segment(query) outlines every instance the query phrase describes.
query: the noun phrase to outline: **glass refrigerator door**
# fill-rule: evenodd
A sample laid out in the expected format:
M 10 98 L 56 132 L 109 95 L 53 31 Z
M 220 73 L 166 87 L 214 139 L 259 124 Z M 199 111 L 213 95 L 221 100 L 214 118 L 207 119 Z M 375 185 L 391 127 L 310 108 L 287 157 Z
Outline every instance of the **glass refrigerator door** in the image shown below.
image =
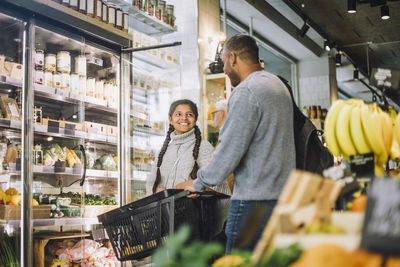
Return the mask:
M 170 103 L 174 100 L 180 98 L 180 87 L 181 73 L 179 61 L 180 47 L 170 47 L 136 52 L 131 53 L 131 61 L 124 61 L 125 68 L 129 69 L 131 76 L 129 84 L 126 84 L 124 92 L 128 95 L 127 99 L 129 108 L 128 112 L 129 116 L 129 132 L 126 139 L 128 144 L 126 164 L 125 196 L 124 200 L 126 204 L 146 196 L 146 182 L 156 164 L 155 160 L 158 152 L 161 148 L 168 128 L 168 112 Z
M 33 174 L 33 195 L 42 209 L 40 216 L 33 217 L 34 266 L 49 266 L 54 263 L 75 265 L 83 265 L 91 261 L 100 266 L 106 266 L 106 261 L 116 261 L 103 254 L 95 253 L 96 249 L 107 245 L 102 231 L 98 231 L 98 215 L 116 207 L 118 196 L 118 125 L 119 61 L 119 56 L 105 48 L 89 43 L 83 38 L 46 25 L 37 24 L 35 28 L 34 73 L 34 106 L 33 115 L 34 119 Z M 112 255 L 112 249 L 108 249 L 107 254 Z
M 18 266 L 21 262 L 20 251 L 21 253 L 21 233 L 22 231 L 21 208 L 22 181 L 20 168 L 21 164 L 21 118 L 23 80 L 24 80 L 23 73 L 23 48 L 25 23 L 7 15 L 0 14 L 0 94 L 0 106 L 1 110 L 0 123 L 0 266 Z

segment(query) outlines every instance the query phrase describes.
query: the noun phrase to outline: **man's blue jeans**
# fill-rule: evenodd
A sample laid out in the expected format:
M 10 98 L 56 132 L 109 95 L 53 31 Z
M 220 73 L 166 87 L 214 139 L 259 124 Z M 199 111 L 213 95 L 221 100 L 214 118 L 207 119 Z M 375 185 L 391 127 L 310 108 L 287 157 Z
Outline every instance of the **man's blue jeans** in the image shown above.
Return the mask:
M 257 232 L 257 233 L 249 244 L 245 249 L 253 250 L 261 236 L 264 229 L 268 221 L 277 202 L 276 200 L 251 201 L 237 200 L 232 200 L 231 205 L 229 210 L 225 233 L 227 237 L 226 250 L 226 254 L 229 254 L 234 247 L 238 235 L 241 229 L 246 222 L 247 218 L 253 207 L 263 205 L 263 206 L 267 205 L 269 209 L 268 210 Z

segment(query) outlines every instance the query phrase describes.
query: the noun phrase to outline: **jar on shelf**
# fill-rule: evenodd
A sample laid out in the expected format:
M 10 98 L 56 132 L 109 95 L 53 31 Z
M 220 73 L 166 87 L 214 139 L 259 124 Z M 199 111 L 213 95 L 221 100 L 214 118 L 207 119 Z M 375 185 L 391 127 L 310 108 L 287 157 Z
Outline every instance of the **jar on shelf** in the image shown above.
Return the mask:
M 166 23 L 167 21 L 166 5 L 166 1 L 162 0 L 160 0 L 159 3 L 159 8 L 158 6 L 159 12 L 159 19 Z
M 58 72 L 53 72 L 53 87 L 56 89 L 60 89 L 61 87 L 60 88 L 61 84 L 61 74 Z
M 147 2 L 147 7 L 146 11 L 148 15 L 153 16 L 154 16 L 154 0 L 147 0 L 148 4 Z
M 141 7 L 141 2 L 143 1 L 139 0 L 133 0 L 133 6 L 137 7 L 139 10 Z
M 86 3 L 86 14 L 91 17 L 94 17 L 95 15 L 95 0 L 87 0 Z
M 107 23 L 108 21 L 108 6 L 104 0 L 102 3 L 102 21 Z
M 86 76 L 80 75 L 79 78 L 79 83 L 78 87 L 79 89 L 78 88 L 79 92 L 78 90 L 79 95 L 84 96 L 86 95 L 86 91 L 87 81 Z
M 95 78 L 89 77 L 88 79 L 87 77 L 86 88 L 86 96 L 90 97 L 94 97 L 95 86 L 95 82 L 96 82 Z
M 74 9 L 74 10 L 78 11 L 79 7 L 78 6 L 78 0 L 69 0 L 69 4 L 70 8 Z
M 44 78 L 44 73 L 42 69 L 40 68 L 35 68 L 34 73 L 34 83 L 39 84 L 43 84 Z
M 116 6 L 114 5 L 109 5 L 108 8 L 108 12 L 107 23 L 113 26 L 115 26 L 116 20 Z
M 66 73 L 70 73 L 71 71 L 71 57 L 69 52 L 67 51 L 61 51 L 57 53 L 57 71 L 59 72 Z
M 50 71 L 45 71 L 44 74 L 44 84 L 45 86 L 53 88 L 53 73 Z
M 153 2 L 154 4 L 153 9 L 154 9 L 153 13 L 154 11 L 154 16 L 157 18 L 159 18 L 159 7 L 158 9 L 159 4 L 159 0 L 154 0 Z
M 35 52 L 35 67 L 38 67 L 43 68 L 44 64 L 44 51 L 42 50 L 36 49 Z
M 86 76 L 86 57 L 84 55 L 80 55 L 75 57 L 75 73 Z
M 319 105 L 318 105 L 316 107 L 316 117 L 317 119 L 321 119 L 321 112 L 322 114 L 321 110 L 321 106 Z
M 60 88 L 62 90 L 69 91 L 70 89 L 70 74 L 68 73 L 61 73 L 61 77 Z
M 62 0 L 62 5 L 66 6 L 67 7 L 71 6 L 70 5 L 70 0 Z
M 129 15 L 128 11 L 124 10 L 123 13 L 123 31 L 128 32 L 129 28 Z
M 73 94 L 77 94 L 75 95 L 79 94 L 79 74 L 75 73 L 73 73 L 72 75 L 71 73 L 70 84 L 70 92 Z
M 95 83 L 95 92 L 94 97 L 98 99 L 103 99 L 104 97 L 104 80 L 96 80 Z
M 102 2 L 103 4 L 102 0 L 95 0 L 94 12 L 95 16 L 94 15 L 95 19 L 96 19 L 101 21 L 102 19 Z
M 87 7 L 86 0 L 79 0 L 79 12 L 85 14 L 87 13 Z
M 115 27 L 121 30 L 123 30 L 123 10 L 121 8 L 117 7 L 116 10 L 116 20 Z
M 49 71 L 52 72 L 56 71 L 56 55 L 54 54 L 46 54 L 45 57 L 44 61 L 45 63 L 45 71 Z
M 174 12 L 174 6 L 172 5 L 167 5 L 167 24 L 172 25 L 170 26 L 174 26 L 175 19 Z
M 141 11 L 146 12 L 147 12 L 147 11 L 149 0 L 141 0 L 140 9 Z

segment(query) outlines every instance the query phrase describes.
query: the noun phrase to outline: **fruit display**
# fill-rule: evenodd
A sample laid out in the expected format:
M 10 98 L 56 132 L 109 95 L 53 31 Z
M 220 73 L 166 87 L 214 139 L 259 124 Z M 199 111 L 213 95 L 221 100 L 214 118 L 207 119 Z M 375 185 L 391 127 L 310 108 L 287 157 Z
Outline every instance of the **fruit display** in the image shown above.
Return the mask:
M 0 187 L 0 205 L 13 205 L 20 206 L 21 204 L 21 196 L 18 191 L 18 190 L 12 187 L 10 187 L 4 192 Z M 33 198 L 31 201 L 31 205 L 33 206 L 37 206 L 40 204 Z
M 373 152 L 375 156 L 375 176 L 381 176 L 387 175 L 383 166 L 389 159 L 396 160 L 400 159 L 399 141 L 400 139 L 400 117 L 392 107 L 389 107 L 389 113 L 382 110 L 376 103 L 370 104 L 365 104 L 361 99 L 351 99 L 347 101 L 341 100 L 336 101 L 329 110 L 325 123 L 325 138 L 328 148 L 334 156 L 342 156 L 349 162 L 351 156 L 358 154 L 365 154 Z

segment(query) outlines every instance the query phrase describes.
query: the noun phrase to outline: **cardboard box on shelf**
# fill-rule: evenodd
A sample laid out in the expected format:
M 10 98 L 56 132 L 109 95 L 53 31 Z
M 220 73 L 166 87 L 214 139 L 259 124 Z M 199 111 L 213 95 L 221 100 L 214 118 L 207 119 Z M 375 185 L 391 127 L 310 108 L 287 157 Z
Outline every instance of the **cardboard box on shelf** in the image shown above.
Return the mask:
M 11 205 L 0 205 L 0 219 L 5 220 L 20 220 L 21 218 L 21 206 Z M 33 219 L 46 219 L 50 217 L 50 205 L 41 205 L 37 206 L 33 206 Z
M 83 131 L 90 133 L 101 134 L 107 135 L 107 126 L 103 124 L 96 123 L 90 122 L 86 122 L 86 120 L 83 124 Z
M 113 126 L 107 126 L 107 135 L 109 136 L 113 136 L 117 137 L 118 135 L 118 128 Z
M 21 114 L 15 99 L 9 98 L 2 96 L 0 96 L 0 106 L 2 113 L 3 117 L 9 120 L 15 120 L 20 121 L 21 119 Z

